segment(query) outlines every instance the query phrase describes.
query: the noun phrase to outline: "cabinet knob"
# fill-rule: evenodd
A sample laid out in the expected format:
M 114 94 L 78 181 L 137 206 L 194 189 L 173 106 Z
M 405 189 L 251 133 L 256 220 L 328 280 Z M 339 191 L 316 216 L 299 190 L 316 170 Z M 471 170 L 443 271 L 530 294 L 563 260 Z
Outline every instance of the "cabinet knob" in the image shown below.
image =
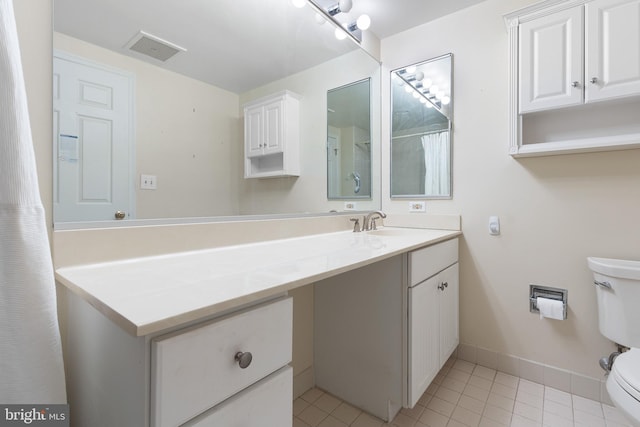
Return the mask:
M 235 355 L 235 361 L 238 362 L 240 368 L 243 369 L 247 368 L 251 363 L 252 361 L 252 354 L 249 352 L 237 352 Z
M 580 87 L 580 83 L 579 81 L 575 81 L 572 83 L 572 87 L 575 88 L 576 88 Z
M 115 216 L 114 214 L 115 219 L 120 220 L 124 219 L 126 217 L 126 213 L 123 211 L 118 210 L 118 211 L 115 212 Z
M 592 77 L 590 80 L 590 81 L 592 84 L 596 84 L 598 82 L 598 78 L 596 77 Z

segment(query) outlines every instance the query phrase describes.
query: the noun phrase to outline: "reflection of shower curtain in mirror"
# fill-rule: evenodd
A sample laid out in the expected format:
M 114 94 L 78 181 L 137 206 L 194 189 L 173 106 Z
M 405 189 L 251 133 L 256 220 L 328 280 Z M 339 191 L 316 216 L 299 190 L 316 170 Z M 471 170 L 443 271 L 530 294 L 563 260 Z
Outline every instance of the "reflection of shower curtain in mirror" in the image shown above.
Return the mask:
M 450 173 L 449 132 L 445 131 L 434 133 L 423 135 L 421 139 L 424 150 L 425 166 L 425 181 L 424 194 L 434 196 L 445 196 L 449 195 L 449 178 Z

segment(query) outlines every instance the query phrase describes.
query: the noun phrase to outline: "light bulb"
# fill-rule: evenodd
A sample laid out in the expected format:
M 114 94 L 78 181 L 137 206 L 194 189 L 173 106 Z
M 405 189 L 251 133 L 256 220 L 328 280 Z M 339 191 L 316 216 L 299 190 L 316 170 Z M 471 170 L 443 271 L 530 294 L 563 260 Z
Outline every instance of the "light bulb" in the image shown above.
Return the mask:
M 437 85 L 432 85 L 429 90 L 430 90 L 430 93 L 434 93 L 438 92 L 439 88 Z
M 418 99 L 420 95 L 417 93 L 419 92 L 413 91 L 412 96 L 417 99 Z
M 292 0 L 292 4 L 297 8 L 301 8 L 305 6 L 306 4 L 306 0 Z
M 450 102 L 450 97 L 448 96 L 443 96 L 441 100 L 442 104 L 444 105 L 448 105 Z
M 359 29 L 363 31 L 367 30 L 370 26 L 371 24 L 371 20 L 369 16 L 365 14 L 363 14 L 356 20 L 356 24 Z
M 353 5 L 352 2 L 352 0 L 339 0 L 338 4 L 339 6 L 340 12 L 347 13 L 350 11 Z
M 406 72 L 409 74 L 411 74 L 415 73 L 417 68 L 415 67 L 417 66 L 410 66 L 406 68 Z
M 421 71 L 417 71 L 415 75 L 416 80 L 418 81 L 422 81 L 424 78 L 424 73 Z
M 436 99 L 441 100 L 444 95 L 444 92 L 443 91 L 439 91 L 435 93 L 435 95 Z
M 409 85 L 407 85 L 403 87 L 406 89 L 404 90 L 408 93 L 412 93 L 410 92 L 414 89 Z
M 334 33 L 337 40 L 344 40 L 347 36 L 346 32 L 342 29 L 340 28 L 336 28 Z
M 427 89 L 431 87 L 432 83 L 432 80 L 428 78 L 423 80 L 425 81 L 421 82 L 423 83 L 423 87 Z
M 430 102 L 426 102 L 425 105 L 426 108 L 433 108 L 433 104 Z
M 420 103 L 425 104 L 427 102 L 425 98 L 424 97 L 420 97 L 419 100 Z

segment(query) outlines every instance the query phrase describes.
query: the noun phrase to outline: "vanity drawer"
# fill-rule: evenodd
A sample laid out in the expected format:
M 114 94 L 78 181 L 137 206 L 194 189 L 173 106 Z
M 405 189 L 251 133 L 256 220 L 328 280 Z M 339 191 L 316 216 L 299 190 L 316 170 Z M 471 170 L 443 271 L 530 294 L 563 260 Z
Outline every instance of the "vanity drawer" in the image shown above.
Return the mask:
M 409 253 L 410 288 L 434 275 L 458 261 L 458 239 L 456 238 L 421 249 L 416 250 Z
M 263 427 L 267 426 L 288 427 L 292 426 L 293 401 L 292 368 L 288 366 L 232 397 L 181 427 Z
M 292 356 L 292 298 L 287 298 L 266 304 L 204 324 L 156 338 L 152 341 L 151 392 L 151 411 L 152 425 L 159 427 L 180 425 L 288 364 Z M 252 360 L 249 366 L 242 369 L 234 358 L 238 352 L 251 352 Z

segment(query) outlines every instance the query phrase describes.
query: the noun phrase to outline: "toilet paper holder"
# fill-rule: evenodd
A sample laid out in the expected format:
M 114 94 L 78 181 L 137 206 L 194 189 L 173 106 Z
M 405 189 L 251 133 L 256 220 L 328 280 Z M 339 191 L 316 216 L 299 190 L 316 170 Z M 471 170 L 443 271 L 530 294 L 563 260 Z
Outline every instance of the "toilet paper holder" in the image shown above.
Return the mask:
M 529 308 L 531 313 L 539 313 L 539 310 L 537 306 L 537 298 L 539 297 L 561 301 L 563 302 L 563 319 L 567 319 L 567 311 L 568 291 L 569 290 L 538 285 L 530 284 L 529 287 Z

